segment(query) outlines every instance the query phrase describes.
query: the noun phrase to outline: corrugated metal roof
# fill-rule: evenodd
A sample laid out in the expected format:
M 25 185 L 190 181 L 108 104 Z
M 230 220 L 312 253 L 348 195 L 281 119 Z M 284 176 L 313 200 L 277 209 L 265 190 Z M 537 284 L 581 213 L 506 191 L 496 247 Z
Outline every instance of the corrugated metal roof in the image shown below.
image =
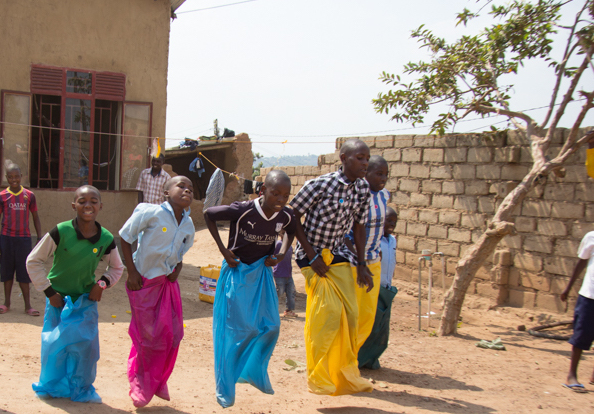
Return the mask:
M 174 12 L 186 1 L 184 0 L 170 0 L 171 5 L 171 9 L 173 13 Z

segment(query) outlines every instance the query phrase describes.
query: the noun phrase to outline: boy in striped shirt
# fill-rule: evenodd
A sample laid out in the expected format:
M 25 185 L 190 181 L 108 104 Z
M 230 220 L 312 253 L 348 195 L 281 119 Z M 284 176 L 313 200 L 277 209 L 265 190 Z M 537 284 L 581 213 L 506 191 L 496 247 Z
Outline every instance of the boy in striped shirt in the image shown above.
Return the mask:
M 32 249 L 31 236 L 29 225 L 29 214 L 32 215 L 38 240 L 41 235 L 41 227 L 38 215 L 35 195 L 29 190 L 22 187 L 21 182 L 22 174 L 19 166 L 11 163 L 6 169 L 6 177 L 9 187 L 0 192 L 0 213 L 2 217 L 2 228 L 0 238 L 0 248 L 1 252 L 0 267 L 1 280 L 4 285 L 5 300 L 4 305 L 0 305 L 0 315 L 9 311 L 11 304 L 11 294 L 15 275 L 21 289 L 25 305 L 25 312 L 32 316 L 39 316 L 39 312 L 30 305 L 30 293 L 29 284 L 31 280 L 26 268 L 26 259 Z

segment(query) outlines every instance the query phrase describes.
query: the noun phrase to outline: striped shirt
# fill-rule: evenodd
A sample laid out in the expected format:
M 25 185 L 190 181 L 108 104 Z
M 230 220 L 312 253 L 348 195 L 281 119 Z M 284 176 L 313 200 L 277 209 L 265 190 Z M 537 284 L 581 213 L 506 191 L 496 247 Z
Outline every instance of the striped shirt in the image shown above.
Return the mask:
M 367 218 L 366 214 L 369 201 L 369 184 L 363 179 L 357 179 L 352 183 L 343 172 L 342 168 L 335 172 L 323 175 L 307 182 L 290 202 L 291 207 L 299 213 L 305 216 L 303 226 L 308 241 L 317 253 L 321 253 L 322 249 L 330 249 L 334 255 L 339 255 L 348 259 L 353 265 L 357 265 L 357 256 L 347 249 L 342 249 L 345 237 L 354 223 L 365 224 Z M 297 243 L 295 254 L 297 261 L 306 257 L 306 253 L 300 243 Z
M 136 188 L 138 190 L 143 192 L 143 202 L 146 203 L 161 205 L 165 200 L 164 195 L 164 185 L 171 177 L 166 171 L 162 170 L 154 178 L 151 172 L 151 167 L 143 170 L 140 174 Z
M 8 188 L 0 192 L 0 214 L 2 214 L 2 229 L 1 234 L 12 237 L 31 237 L 29 226 L 29 216 L 30 212 L 36 212 L 37 208 L 36 199 L 34 193 L 27 189 L 21 187 L 20 191 L 14 193 Z
M 385 189 L 383 189 L 378 192 L 370 191 L 370 201 L 367 218 L 367 221 L 365 225 L 366 235 L 366 245 L 365 243 L 366 260 L 374 260 L 378 258 L 381 250 L 381 241 L 384 231 L 384 226 L 386 214 L 387 204 L 391 194 Z M 347 238 L 348 237 L 354 245 L 354 236 L 352 228 Z

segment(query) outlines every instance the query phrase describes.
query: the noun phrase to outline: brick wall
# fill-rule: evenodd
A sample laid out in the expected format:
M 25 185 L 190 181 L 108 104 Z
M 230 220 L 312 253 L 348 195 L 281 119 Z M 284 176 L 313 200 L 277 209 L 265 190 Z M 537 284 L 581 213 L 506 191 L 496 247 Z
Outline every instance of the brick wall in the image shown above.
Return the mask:
M 444 253 L 446 260 L 446 284 L 450 286 L 459 257 L 483 233 L 502 199 L 521 181 L 531 166 L 531 158 L 525 137 L 517 131 L 504 131 L 495 133 L 471 134 L 450 134 L 441 137 L 418 135 L 359 137 L 370 146 L 371 154 L 381 155 L 389 162 L 390 174 L 386 187 L 392 194 L 391 203 L 400 214 L 396 230 L 398 242 L 396 279 L 418 280 L 418 259 L 423 248 Z M 541 180 L 517 209 L 515 220 L 517 233 L 504 238 L 493 255 L 478 272 L 468 292 L 492 298 L 495 303 L 560 312 L 567 312 L 568 306 L 559 300 L 559 295 L 566 285 L 577 260 L 576 253 L 580 241 L 584 234 L 594 229 L 594 181 L 586 175 L 584 147 L 566 163 L 563 179 L 553 174 Z M 347 138 L 337 138 L 336 143 L 337 152 L 318 156 L 318 166 L 280 167 L 291 176 L 293 195 L 308 180 L 337 169 L 340 165 L 338 149 Z M 549 152 L 555 156 L 569 131 L 561 129 L 555 136 Z M 441 285 L 441 264 L 434 260 L 434 284 Z M 575 283 L 568 308 L 573 309 L 582 278 Z M 262 168 L 260 181 L 272 168 Z

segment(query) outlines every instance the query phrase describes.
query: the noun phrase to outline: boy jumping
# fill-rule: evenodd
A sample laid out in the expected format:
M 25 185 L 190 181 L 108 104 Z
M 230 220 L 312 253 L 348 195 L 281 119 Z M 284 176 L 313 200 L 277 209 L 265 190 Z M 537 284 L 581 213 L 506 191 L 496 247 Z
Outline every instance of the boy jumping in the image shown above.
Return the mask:
M 319 394 L 334 395 L 351 394 L 363 391 L 372 392 L 371 384 L 360 376 L 357 361 L 357 328 L 358 310 L 356 296 L 356 286 L 350 264 L 357 267 L 357 284 L 368 286 L 368 291 L 373 288 L 373 280 L 365 259 L 365 226 L 370 195 L 368 182 L 364 181 L 370 156 L 368 147 L 362 140 L 349 140 L 343 144 L 340 150 L 341 168 L 336 172 L 323 175 L 306 183 L 290 203 L 294 210 L 297 221 L 297 234 L 296 261 L 306 278 L 307 301 L 305 335 L 309 392 Z M 348 249 L 343 248 L 345 237 L 352 225 L 356 255 Z M 306 220 L 301 226 L 301 219 L 304 215 Z
M 97 302 L 101 300 L 104 289 L 116 284 L 123 272 L 123 266 L 112 234 L 96 222 L 96 216 L 102 208 L 101 195 L 95 187 L 86 185 L 76 190 L 72 207 L 76 212 L 76 219 L 60 223 L 46 234 L 33 250 L 27 260 L 27 268 L 36 289 L 44 292 L 47 297 L 45 315 L 42 333 L 41 360 L 41 372 L 39 382 L 33 384 L 33 389 L 39 397 L 69 398 L 73 401 L 102 403 L 93 385 L 99 358 L 98 316 Z M 102 258 L 109 267 L 99 280 L 95 282 L 95 272 Z M 45 270 L 44 263 L 53 255 L 53 264 L 49 272 Z
M 128 377 L 130 385 L 130 395 L 136 407 L 142 407 L 148 404 L 154 395 L 165 400 L 170 400 L 167 381 L 174 367 L 180 343 L 183 337 L 183 312 L 179 285 L 177 279 L 181 271 L 183 256 L 194 243 L 195 228 L 187 210 L 193 200 L 193 184 L 187 177 L 177 176 L 168 180 L 164 186 L 164 194 L 166 201 L 159 205 L 144 203 L 139 204 L 120 231 L 122 249 L 128 272 L 126 287 L 130 303 L 132 317 L 129 330 L 132 346 L 128 361 Z M 131 244 L 138 239 L 138 248 L 133 256 Z
M 271 268 L 282 260 L 295 235 L 296 221 L 292 211 L 286 205 L 291 189 L 290 178 L 282 171 L 274 170 L 267 174 L 262 190 L 263 196 L 251 201 L 233 203 L 229 206 L 210 207 L 205 212 L 205 219 L 209 230 L 224 258 L 217 286 L 213 312 L 213 335 L 217 402 L 225 408 L 234 404 L 236 382 L 250 383 L 264 393 L 274 394 L 266 368 L 279 336 L 280 320 L 278 312 L 278 300 Z M 229 241 L 227 247 L 223 244 L 216 225 L 216 221 L 230 221 Z M 283 229 L 286 233 L 280 252 L 275 255 L 275 241 Z
M 578 249 L 578 256 L 580 259 L 576 265 L 569 282 L 566 288 L 559 298 L 565 302 L 573 285 L 580 274 L 587 267 L 581 288 L 579 291 L 577 302 L 574 309 L 573 334 L 569 341 L 572 346 L 570 369 L 566 381 L 563 386 L 579 393 L 583 393 L 587 392 L 583 384 L 579 383 L 577 372 L 578 366 L 583 350 L 589 350 L 594 340 L 594 232 L 589 232 L 583 238 Z M 594 371 L 590 378 L 589 384 L 594 385 Z

